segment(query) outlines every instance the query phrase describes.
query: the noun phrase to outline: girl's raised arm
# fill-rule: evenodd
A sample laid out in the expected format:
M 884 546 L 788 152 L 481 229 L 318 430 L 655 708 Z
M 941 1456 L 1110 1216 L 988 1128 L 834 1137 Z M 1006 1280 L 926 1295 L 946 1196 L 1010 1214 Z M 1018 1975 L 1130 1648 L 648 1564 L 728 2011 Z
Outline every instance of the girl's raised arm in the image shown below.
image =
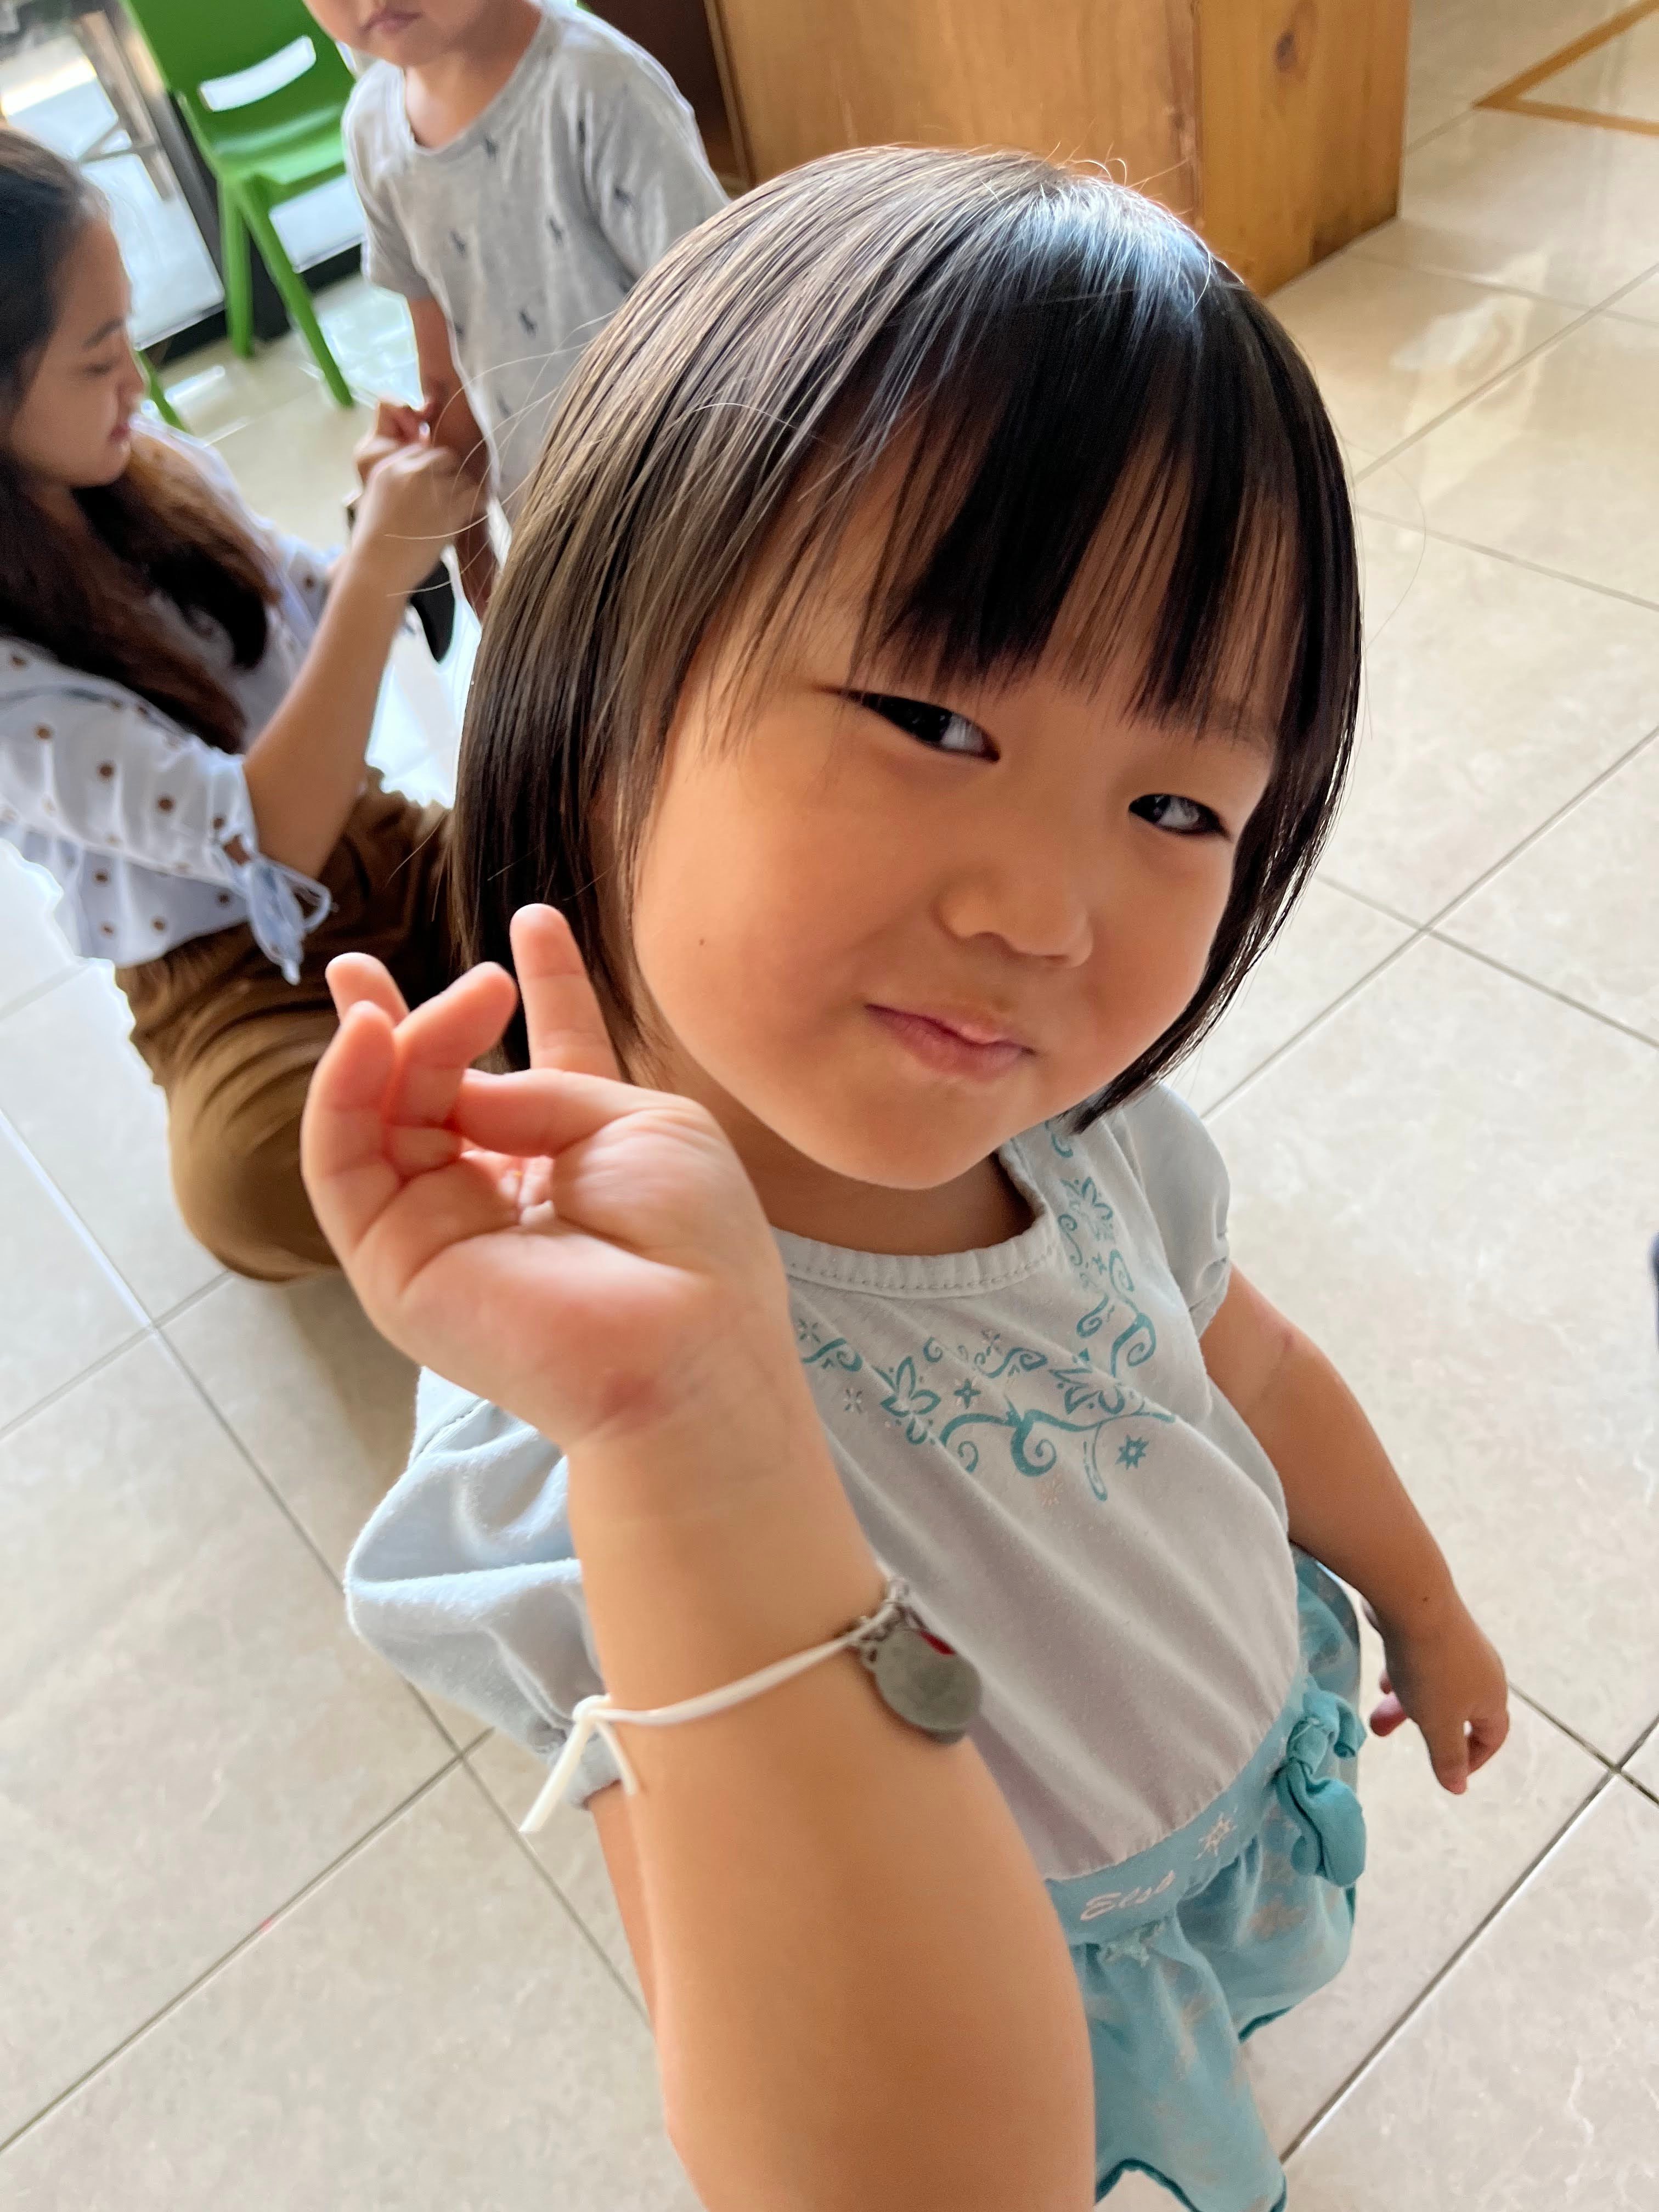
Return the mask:
M 694 1104 L 622 1083 L 568 931 L 547 908 L 520 915 L 514 940 L 534 1064 L 524 1075 L 484 1077 L 468 1067 L 504 1028 L 513 994 L 500 969 L 478 969 L 410 1017 L 368 962 L 335 974 L 345 1019 L 313 1082 L 304 1135 L 313 1202 L 371 1317 L 404 1351 L 557 1437 L 568 1455 L 569 1510 L 607 1690 L 624 1707 L 656 1707 L 717 1686 L 836 1634 L 876 1604 L 883 1580 L 837 1479 L 792 1345 L 781 1267 L 751 1188 L 715 1124 Z M 641 1787 L 623 1808 L 645 1928 L 659 2063 L 672 2136 L 709 2212 L 1079 2212 L 1092 2201 L 1092 2086 L 1085 2024 L 1060 1927 L 1002 1797 L 969 1744 L 941 1747 L 895 1718 L 846 1654 L 713 1719 L 624 1735 Z

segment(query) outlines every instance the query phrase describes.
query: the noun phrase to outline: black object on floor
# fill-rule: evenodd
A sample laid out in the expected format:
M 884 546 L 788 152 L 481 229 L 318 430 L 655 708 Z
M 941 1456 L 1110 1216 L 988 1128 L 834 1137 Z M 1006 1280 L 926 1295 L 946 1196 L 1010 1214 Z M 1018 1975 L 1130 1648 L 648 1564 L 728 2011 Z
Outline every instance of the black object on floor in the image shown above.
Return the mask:
M 410 604 L 419 621 L 434 662 L 442 662 L 451 647 L 455 624 L 455 601 L 453 584 L 446 563 L 441 559 L 425 580 L 412 592 Z

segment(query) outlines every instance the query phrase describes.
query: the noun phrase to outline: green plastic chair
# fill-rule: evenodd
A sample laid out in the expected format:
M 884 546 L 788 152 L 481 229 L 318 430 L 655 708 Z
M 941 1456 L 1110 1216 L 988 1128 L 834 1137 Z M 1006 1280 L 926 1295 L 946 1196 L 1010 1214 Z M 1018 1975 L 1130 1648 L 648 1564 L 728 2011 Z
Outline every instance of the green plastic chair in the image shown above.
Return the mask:
M 354 405 L 353 394 L 322 333 L 309 292 L 288 257 L 270 218 L 274 206 L 345 173 L 340 119 L 355 82 L 346 63 L 299 0 L 125 0 L 217 183 L 228 327 L 234 350 L 245 357 L 253 350 L 250 240 L 257 245 L 293 322 L 302 331 L 332 395 L 343 407 Z M 256 67 L 301 37 L 310 40 L 313 58 L 308 70 L 278 89 L 237 107 L 214 109 L 203 98 L 201 87 Z

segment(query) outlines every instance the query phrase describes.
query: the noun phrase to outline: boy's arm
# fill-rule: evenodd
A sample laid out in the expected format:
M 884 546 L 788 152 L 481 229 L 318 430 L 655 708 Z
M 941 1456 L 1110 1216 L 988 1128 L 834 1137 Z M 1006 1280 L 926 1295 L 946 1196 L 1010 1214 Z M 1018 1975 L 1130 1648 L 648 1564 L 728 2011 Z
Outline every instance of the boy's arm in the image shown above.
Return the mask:
M 436 299 L 429 297 L 409 300 L 425 415 L 434 442 L 455 450 L 466 472 L 482 486 L 489 476 L 490 452 L 471 410 L 459 370 L 454 360 L 447 316 Z M 456 552 L 464 592 L 475 613 L 482 619 L 494 584 L 496 566 L 486 519 L 483 513 L 456 538 Z
M 1328 1359 L 1235 1269 L 1225 1297 L 1200 1340 L 1209 1376 L 1248 1425 L 1274 1465 L 1285 1495 L 1291 1540 L 1363 1593 L 1383 1635 L 1389 1670 L 1372 1727 L 1385 1735 L 1409 1716 L 1425 1735 L 1437 1777 L 1454 1792 L 1501 1747 L 1509 1726 L 1503 1664 L 1462 1602 L 1443 1555 L 1409 1497 L 1368 1419 Z

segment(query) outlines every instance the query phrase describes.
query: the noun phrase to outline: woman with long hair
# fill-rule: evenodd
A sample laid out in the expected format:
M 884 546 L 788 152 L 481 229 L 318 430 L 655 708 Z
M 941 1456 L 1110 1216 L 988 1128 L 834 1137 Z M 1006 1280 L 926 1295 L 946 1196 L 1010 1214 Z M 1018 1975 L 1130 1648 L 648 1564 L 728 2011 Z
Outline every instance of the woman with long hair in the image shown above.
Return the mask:
M 131 289 L 101 198 L 75 167 L 19 132 L 0 128 L 0 834 L 58 880 L 62 924 L 82 953 L 112 959 L 133 1013 L 133 1040 L 167 1098 L 173 1188 L 191 1231 L 226 1264 L 247 1275 L 281 1280 L 333 1265 L 299 1179 L 298 1122 L 310 1073 L 336 1026 L 323 969 L 341 950 L 375 951 L 416 1000 L 441 988 L 453 972 L 441 885 L 447 817 L 381 787 L 365 759 L 380 684 L 410 593 L 471 513 L 475 494 L 447 454 L 386 410 L 358 454 L 365 484 L 350 549 L 334 563 L 252 515 L 210 448 L 144 428 L 134 420 L 143 384 L 127 333 Z

